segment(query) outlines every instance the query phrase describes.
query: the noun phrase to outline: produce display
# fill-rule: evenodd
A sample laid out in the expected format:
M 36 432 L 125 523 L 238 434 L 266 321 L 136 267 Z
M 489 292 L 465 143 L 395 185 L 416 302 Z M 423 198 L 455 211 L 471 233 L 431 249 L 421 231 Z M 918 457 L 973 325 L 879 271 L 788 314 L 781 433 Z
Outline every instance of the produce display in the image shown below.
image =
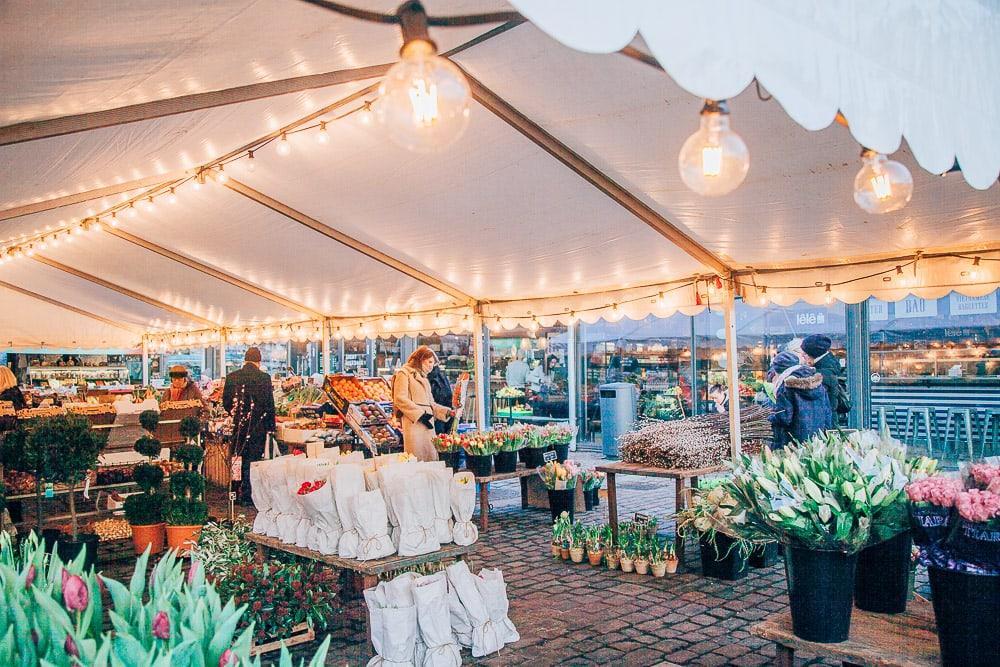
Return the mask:
M 152 462 L 161 468 L 166 476 L 168 476 L 175 472 L 183 470 L 183 464 L 177 461 L 167 460 L 159 460 Z
M 67 412 L 72 414 L 89 415 L 93 415 L 116 414 L 113 404 L 107 403 L 71 403 L 64 406 Z
M 131 527 L 125 519 L 119 518 L 110 518 L 93 522 L 89 527 L 91 532 L 98 535 L 99 541 L 103 542 L 122 539 L 130 539 L 132 535 Z
M 16 471 L 8 468 L 4 470 L 3 481 L 8 496 L 31 494 L 35 493 L 35 476 L 29 473 Z
M 390 425 L 395 425 L 395 420 L 391 413 L 391 393 L 387 382 L 380 378 L 361 378 L 349 375 L 327 375 L 324 384 L 324 390 L 329 397 L 332 404 L 341 414 L 345 422 L 373 452 L 378 453 L 380 448 L 384 451 L 400 447 L 400 438 Z
M 380 378 L 360 378 L 359 380 L 361 387 L 363 393 L 368 400 L 380 402 L 392 402 L 392 397 L 387 383 Z
M 320 388 L 313 386 L 305 386 L 292 389 L 284 394 L 276 404 L 276 415 L 281 416 L 295 416 L 303 406 L 326 402 L 326 396 Z
M 118 465 L 101 467 L 97 469 L 95 482 L 97 486 L 124 483 L 133 481 L 133 477 L 135 465 L 130 464 L 128 465 Z
M 28 408 L 17 411 L 17 418 L 23 420 L 56 416 L 65 414 L 65 410 L 63 408 L 50 406 L 51 407 Z
M 398 439 L 394 431 L 385 425 L 377 425 L 368 429 L 368 434 L 372 439 L 375 445 L 381 450 L 386 449 L 398 445 Z
M 365 402 L 363 403 L 354 403 L 350 405 L 349 410 L 352 414 L 362 426 L 366 426 L 376 424 L 383 424 L 388 421 L 388 417 L 377 402 Z
M 173 401 L 165 401 L 160 404 L 160 411 L 163 412 L 170 410 L 187 410 L 193 408 L 200 409 L 202 405 L 201 401 L 196 399 L 191 400 Z
M 728 414 L 708 414 L 671 421 L 646 420 L 641 422 L 636 430 L 622 435 L 619 441 L 621 461 L 663 468 L 693 469 L 721 465 L 730 455 Z M 770 443 L 772 438 L 771 426 L 767 419 L 770 411 L 760 406 L 741 409 L 741 428 L 742 452 L 749 454 L 759 452 L 763 445 Z
M 366 397 L 360 381 L 355 376 L 337 375 L 328 375 L 324 384 L 324 389 L 327 393 L 335 401 L 334 404 L 338 409 L 342 409 L 348 403 L 364 401 Z

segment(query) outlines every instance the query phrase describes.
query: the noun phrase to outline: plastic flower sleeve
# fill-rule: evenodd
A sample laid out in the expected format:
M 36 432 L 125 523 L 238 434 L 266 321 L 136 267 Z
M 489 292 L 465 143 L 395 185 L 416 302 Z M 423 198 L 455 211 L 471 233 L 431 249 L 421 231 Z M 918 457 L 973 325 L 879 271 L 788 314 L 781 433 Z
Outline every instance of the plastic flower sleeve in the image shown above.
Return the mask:
M 478 529 L 472 521 L 472 517 L 476 502 L 475 478 L 471 472 L 465 471 L 454 475 L 451 480 L 450 493 L 451 507 L 454 519 L 453 535 L 455 544 L 462 546 L 473 544 L 478 538 Z
M 505 644 L 516 642 L 520 639 L 519 634 L 508 616 L 509 604 L 506 585 L 502 573 L 499 569 L 482 569 L 476 578 L 476 583 L 484 601 L 491 620 L 497 631 L 500 640 Z
M 356 497 L 365 490 L 362 469 L 358 465 L 341 463 L 335 467 L 333 471 L 335 504 L 342 527 L 342 532 L 338 546 L 338 556 L 345 558 L 356 558 L 359 542 L 359 537 L 355 524 L 353 507 Z
M 486 605 L 476 583 L 476 578 L 472 575 L 464 561 L 459 561 L 448 567 L 447 572 L 448 579 L 452 586 L 456 589 L 458 596 L 467 612 L 472 626 L 472 657 L 482 657 L 500 650 L 503 644 L 497 629 L 491 620 Z
M 462 663 L 460 650 L 451 628 L 447 578 L 443 571 L 435 574 L 418 578 L 413 581 L 413 594 L 417 609 L 417 620 L 421 639 L 426 646 L 426 653 L 422 662 L 423 667 L 459 667 Z
M 393 554 L 395 550 L 388 534 L 388 523 L 384 500 L 379 491 L 365 491 L 358 494 L 354 499 L 353 512 L 354 524 L 357 531 L 359 541 L 356 558 L 361 561 L 378 559 Z

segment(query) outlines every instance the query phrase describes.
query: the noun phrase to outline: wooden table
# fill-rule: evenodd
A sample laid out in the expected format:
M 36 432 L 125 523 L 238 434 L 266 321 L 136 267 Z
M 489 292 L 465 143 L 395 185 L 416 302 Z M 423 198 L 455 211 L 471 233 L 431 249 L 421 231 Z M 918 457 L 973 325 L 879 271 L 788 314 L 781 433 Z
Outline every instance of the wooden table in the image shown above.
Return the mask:
M 256 545 L 256 559 L 258 563 L 264 562 L 267 549 L 289 553 L 332 566 L 337 568 L 351 570 L 361 578 L 361 589 L 377 586 L 379 575 L 397 570 L 450 559 L 461 560 L 476 549 L 476 544 L 464 546 L 453 544 L 445 544 L 437 551 L 417 556 L 404 556 L 394 555 L 379 559 L 364 561 L 323 554 L 313 550 L 284 543 L 280 539 L 254 533 L 247 533 L 247 539 Z
M 594 467 L 597 471 L 604 472 L 607 476 L 607 489 L 609 522 L 614 539 L 618 540 L 618 520 L 616 478 L 617 474 L 665 478 L 673 479 L 675 483 L 675 512 L 686 506 L 685 487 L 696 488 L 699 477 L 724 471 L 723 465 L 697 469 L 669 469 L 622 462 L 617 462 Z M 678 534 L 675 539 L 677 557 L 683 561 L 683 539 Z
M 794 667 L 794 650 L 802 650 L 823 657 L 841 660 L 845 666 L 862 665 L 866 667 L 915 667 L 938 666 L 941 660 L 932 604 L 922 598 L 909 601 L 906 612 L 893 615 L 868 612 L 857 609 L 853 610 L 848 641 L 834 644 L 813 643 L 799 638 L 793 634 L 790 613 L 786 612 L 751 627 L 751 633 L 776 643 L 776 666 L 781 667 Z
M 528 505 L 527 496 L 527 478 L 538 474 L 539 468 L 525 468 L 523 464 L 519 464 L 515 472 L 505 473 L 497 473 L 487 476 L 475 477 L 475 482 L 479 484 L 480 506 L 479 524 L 481 531 L 487 531 L 489 524 L 489 482 L 499 481 L 516 478 L 520 480 L 522 509 L 526 509 Z

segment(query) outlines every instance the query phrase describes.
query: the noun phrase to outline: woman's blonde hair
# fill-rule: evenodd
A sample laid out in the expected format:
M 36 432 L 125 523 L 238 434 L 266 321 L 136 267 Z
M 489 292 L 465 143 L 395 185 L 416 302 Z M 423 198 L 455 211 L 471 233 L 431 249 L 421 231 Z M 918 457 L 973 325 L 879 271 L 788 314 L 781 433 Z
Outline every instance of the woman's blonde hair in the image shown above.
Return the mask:
M 437 359 L 436 355 L 432 349 L 425 345 L 421 345 L 415 349 L 413 353 L 409 357 L 407 361 L 407 365 L 419 370 L 423 361 L 429 358 Z
M 10 368 L 5 365 L 0 365 L 0 392 L 4 391 L 10 388 L 19 386 L 17 380 Z

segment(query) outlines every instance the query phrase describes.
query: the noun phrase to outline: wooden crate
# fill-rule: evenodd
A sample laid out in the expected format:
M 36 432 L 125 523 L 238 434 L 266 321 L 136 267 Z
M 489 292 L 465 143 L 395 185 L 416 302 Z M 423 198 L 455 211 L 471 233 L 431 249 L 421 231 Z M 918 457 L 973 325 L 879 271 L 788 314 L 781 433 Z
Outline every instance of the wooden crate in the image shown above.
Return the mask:
M 280 650 L 282 644 L 288 647 L 308 642 L 315 640 L 315 630 L 306 623 L 300 623 L 292 628 L 293 633 L 290 637 L 272 641 L 258 645 L 252 641 L 249 655 L 254 656 L 278 650 Z
M 549 502 L 547 489 L 539 476 L 535 475 L 527 478 L 527 502 L 528 506 L 538 508 L 549 509 Z M 585 512 L 585 503 L 583 493 L 583 485 L 578 481 L 574 498 L 574 512 Z

